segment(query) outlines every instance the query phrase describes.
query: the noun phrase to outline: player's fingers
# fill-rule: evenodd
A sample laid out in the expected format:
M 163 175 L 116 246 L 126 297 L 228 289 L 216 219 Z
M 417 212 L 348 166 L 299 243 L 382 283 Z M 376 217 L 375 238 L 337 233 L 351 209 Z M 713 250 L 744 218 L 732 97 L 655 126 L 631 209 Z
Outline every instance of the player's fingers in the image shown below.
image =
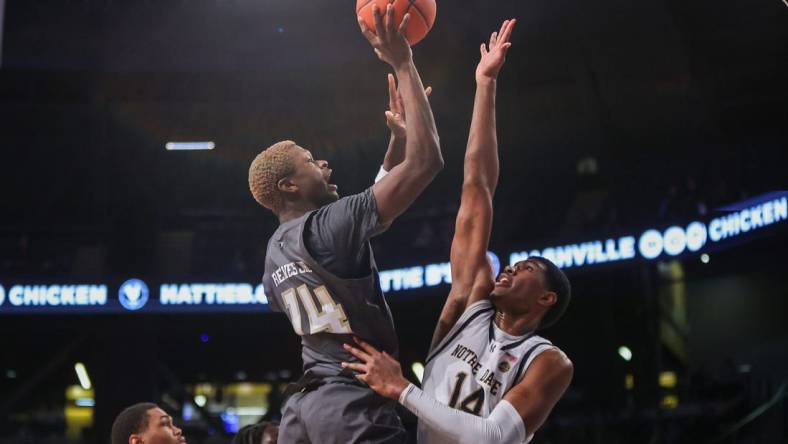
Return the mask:
M 374 34 L 367 26 L 362 17 L 359 16 L 358 19 L 359 26 L 361 31 L 364 36 L 370 43 L 374 43 L 374 39 L 375 35 Z
M 506 42 L 508 42 L 510 38 L 513 29 L 516 23 L 516 19 L 512 19 L 508 21 L 508 22 L 505 30 L 503 30 L 500 36 L 499 41 Z
M 402 21 L 398 29 L 398 33 L 403 36 L 405 35 L 408 24 L 410 20 L 410 14 L 406 13 L 403 17 Z
M 389 3 L 386 8 L 386 14 L 385 23 L 387 35 L 392 36 L 396 30 L 395 25 L 394 13 L 394 9 L 393 4 Z
M 501 27 L 498 32 L 499 41 L 504 34 L 508 26 L 509 22 L 509 20 L 508 19 L 503 21 Z
M 390 127 L 399 124 L 401 120 L 400 114 L 389 111 L 386 111 L 385 116 L 387 121 L 387 125 Z
M 384 60 L 383 56 L 380 50 L 376 48 L 373 49 L 375 53 L 380 60 Z
M 389 106 L 392 111 L 395 106 L 396 108 L 397 92 L 394 76 L 390 72 L 387 76 L 388 83 L 389 101 Z
M 366 342 L 359 338 L 354 336 L 354 339 L 357 344 L 367 353 L 371 356 L 378 354 L 379 354 L 378 350 Z
M 482 43 L 480 47 L 480 53 L 482 57 L 488 53 L 485 43 Z
M 491 51 L 494 46 L 495 46 L 497 42 L 497 38 L 498 34 L 497 31 L 492 33 L 490 38 L 489 45 Z
M 342 364 L 341 364 L 343 368 L 347 368 L 361 373 L 366 373 L 367 371 L 366 367 L 362 364 L 358 363 L 354 363 L 342 362 Z
M 384 34 L 384 26 L 382 17 L 381 12 L 376 3 L 373 7 L 373 18 L 375 27 L 375 31 L 378 37 L 382 37 Z
M 396 104 L 398 109 L 397 110 L 398 113 L 403 114 L 404 112 L 404 103 L 401 94 L 397 91 L 397 95 Z
M 366 353 L 348 344 L 343 344 L 344 349 L 353 355 L 357 358 L 364 362 L 367 362 L 370 358 L 370 356 Z

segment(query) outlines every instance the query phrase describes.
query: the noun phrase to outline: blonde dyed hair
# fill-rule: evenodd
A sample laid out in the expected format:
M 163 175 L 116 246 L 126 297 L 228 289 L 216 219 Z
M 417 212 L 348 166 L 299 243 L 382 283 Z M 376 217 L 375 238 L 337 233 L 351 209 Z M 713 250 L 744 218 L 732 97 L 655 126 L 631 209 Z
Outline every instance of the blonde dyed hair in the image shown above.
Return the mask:
M 295 172 L 294 158 L 296 143 L 288 140 L 275 143 L 257 155 L 251 164 L 248 178 L 250 190 L 256 201 L 261 205 L 277 213 L 283 208 L 284 198 L 277 185 L 279 180 Z

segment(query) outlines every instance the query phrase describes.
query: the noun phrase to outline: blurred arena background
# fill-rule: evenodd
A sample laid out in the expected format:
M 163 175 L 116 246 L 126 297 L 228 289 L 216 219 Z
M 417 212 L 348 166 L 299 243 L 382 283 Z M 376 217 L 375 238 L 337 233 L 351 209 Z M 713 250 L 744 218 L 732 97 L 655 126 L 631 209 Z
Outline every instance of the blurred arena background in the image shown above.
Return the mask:
M 277 417 L 282 386 L 300 375 L 299 343 L 285 317 L 268 311 L 260 284 L 266 242 L 277 222 L 249 196 L 246 169 L 259 150 L 280 139 L 292 138 L 330 162 L 341 194 L 360 191 L 372 182 L 386 148 L 386 72 L 358 31 L 351 1 L 261 0 L 2 0 L 2 67 L 0 71 L 0 191 L 0 443 L 105 443 L 113 417 L 125 406 L 142 399 L 162 403 L 176 418 L 191 443 L 228 443 L 239 426 Z M 401 342 L 403 368 L 415 382 L 446 292 L 446 263 L 458 203 L 479 43 L 507 16 L 519 19 L 512 50 L 499 81 L 498 128 L 502 160 L 491 249 L 501 264 L 536 251 L 560 261 L 573 283 L 574 298 L 564 319 L 545 334 L 574 360 L 576 378 L 534 443 L 788 443 L 785 384 L 788 379 L 788 202 L 786 165 L 788 138 L 788 7 L 778 0 L 547 1 L 439 1 L 436 26 L 413 53 L 424 80 L 435 89 L 431 97 L 447 167 L 412 208 L 374 245 Z M 177 150 L 177 142 L 200 142 L 201 150 Z

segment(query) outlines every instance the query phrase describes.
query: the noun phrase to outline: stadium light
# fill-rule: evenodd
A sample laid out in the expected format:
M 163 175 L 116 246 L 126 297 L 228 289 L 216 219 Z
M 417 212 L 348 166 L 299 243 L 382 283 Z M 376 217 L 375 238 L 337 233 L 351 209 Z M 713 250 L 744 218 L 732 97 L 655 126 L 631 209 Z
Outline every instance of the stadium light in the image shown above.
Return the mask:
M 92 386 L 91 381 L 88 375 L 85 365 L 81 362 L 77 362 L 74 367 L 81 386 L 85 390 L 90 390 Z
M 671 371 L 663 371 L 659 373 L 658 381 L 660 387 L 669 389 L 671 388 L 675 388 L 677 384 L 677 376 L 675 372 Z
M 707 254 L 705 253 L 700 256 L 700 259 L 703 264 L 708 264 L 710 260 L 710 256 Z
M 422 363 L 418 362 L 414 362 L 411 366 L 411 369 L 414 374 L 420 383 L 422 382 L 424 371 L 424 367 Z
M 626 346 L 622 346 L 618 348 L 618 353 L 621 358 L 628 362 L 631 361 L 632 357 L 632 351 Z
M 199 142 L 169 142 L 165 144 L 166 150 L 174 151 L 179 150 L 213 150 L 215 147 L 215 143 L 211 141 L 203 141 Z
M 207 401 L 207 400 L 206 396 L 202 395 L 195 395 L 194 400 L 195 404 L 200 407 L 204 407 L 206 405 Z

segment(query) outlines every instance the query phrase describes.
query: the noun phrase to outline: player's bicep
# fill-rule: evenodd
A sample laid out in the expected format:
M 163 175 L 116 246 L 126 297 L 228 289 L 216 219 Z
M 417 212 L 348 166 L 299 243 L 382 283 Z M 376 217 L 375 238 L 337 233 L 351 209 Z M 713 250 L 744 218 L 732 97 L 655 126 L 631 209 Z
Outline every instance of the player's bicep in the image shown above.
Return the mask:
M 573 374 L 573 365 L 563 352 L 557 349 L 552 349 L 542 353 L 534 359 L 520 382 L 507 392 L 504 399 L 514 406 L 523 420 L 528 435 L 535 433 L 542 425 L 555 405 L 563 395 L 570 384 Z

